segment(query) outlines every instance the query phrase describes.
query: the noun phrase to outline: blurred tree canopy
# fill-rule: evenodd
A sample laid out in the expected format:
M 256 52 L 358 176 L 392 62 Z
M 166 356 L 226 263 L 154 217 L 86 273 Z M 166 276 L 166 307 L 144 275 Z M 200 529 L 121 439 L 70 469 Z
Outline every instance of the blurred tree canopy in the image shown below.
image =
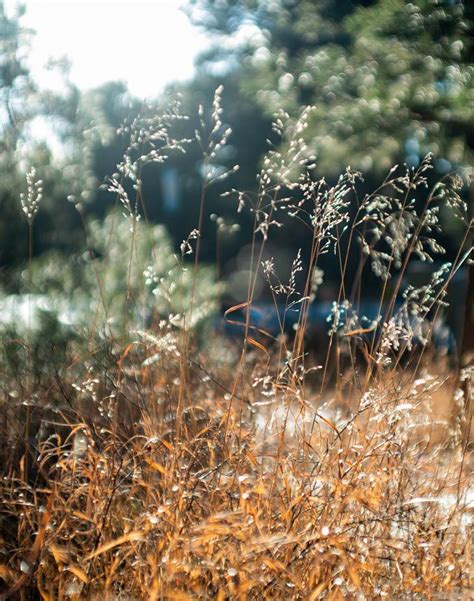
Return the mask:
M 224 126 L 234 130 L 220 159 L 223 170 L 237 163 L 241 169 L 229 182 L 215 184 L 207 190 L 201 257 L 205 262 L 217 260 L 231 272 L 233 259 L 252 236 L 252 215 L 239 215 L 240 230 L 230 228 L 235 218 L 236 203 L 220 196 L 228 184 L 243 190 L 255 190 L 257 170 L 272 134 L 271 119 L 280 108 L 295 116 L 303 103 L 315 106 L 306 134 L 309 154 L 316 154 L 318 174 L 333 178 L 349 165 L 364 172 L 369 190 L 395 161 L 415 165 L 426 152 L 433 151 L 438 175 L 472 162 L 474 150 L 473 11 L 466 2 L 442 0 L 284 0 L 188 0 L 191 18 L 210 33 L 215 45 L 200 57 L 194 80 L 168 88 L 170 93 L 180 92 L 189 132 L 199 126 L 198 104 L 210 107 L 217 84 L 223 83 Z M 165 101 L 164 97 L 144 104 L 131 96 L 123 82 L 109 82 L 90 92 L 82 92 L 69 81 L 67 63 L 56 65 L 64 79 L 64 91 L 37 90 L 25 63 L 30 33 L 21 26 L 21 11 L 7 14 L 0 0 L 0 109 L 2 173 L 0 191 L 3 218 L 0 222 L 0 269 L 23 262 L 26 257 L 27 227 L 19 206 L 19 194 L 24 188 L 24 172 L 33 164 L 44 183 L 44 199 L 34 223 L 34 256 L 52 248 L 66 254 L 83 251 L 86 240 L 77 206 L 85 217 L 103 218 L 117 201 L 98 185 L 114 172 L 128 141 L 118 130 L 122 122 Z M 186 154 L 173 157 L 163 165 L 146 165 L 143 174 L 143 211 L 147 220 L 166 224 L 176 248 L 197 225 L 200 193 L 203 182 L 202 150 L 196 144 L 188 146 Z M 55 156 L 50 144 L 33 140 L 32 126 L 40 120 L 61 143 L 62 156 Z M 291 247 L 291 225 L 276 233 L 277 245 Z
M 454 166 L 473 162 L 474 153 L 474 114 L 473 9 L 465 2 L 454 0 L 361 0 L 190 0 L 190 14 L 194 21 L 215 36 L 216 45 L 200 59 L 211 70 L 226 67 L 240 72 L 241 89 L 259 103 L 268 115 L 282 108 L 292 114 L 303 104 L 315 104 L 311 126 L 307 133 L 310 151 L 317 154 L 319 171 L 326 175 L 337 174 L 348 164 L 365 172 L 383 173 L 395 162 L 404 160 L 415 166 L 425 153 L 434 152 L 437 170 L 442 173 Z
M 21 4 L 7 11 L 4 2 L 0 2 L 0 157 L 2 169 L 0 180 L 0 197 L 2 216 L 0 223 L 0 268 L 5 269 L 24 260 L 27 252 L 27 225 L 20 209 L 20 194 L 25 188 L 25 172 L 33 165 L 43 181 L 44 198 L 41 212 L 37 215 L 33 247 L 34 254 L 46 246 L 55 246 L 59 249 L 67 249 L 77 235 L 78 221 L 74 208 L 70 203 L 64 202 L 76 178 L 78 186 L 84 183 L 84 179 L 76 177 L 78 173 L 87 173 L 83 156 L 76 152 L 76 157 L 80 163 L 75 170 L 72 156 L 65 156 L 63 162 L 54 161 L 52 148 L 42 139 L 35 138 L 34 132 L 39 123 L 47 132 L 51 123 L 76 124 L 78 93 L 72 86 L 66 86 L 64 94 L 60 95 L 39 90 L 30 73 L 26 62 L 32 32 L 21 25 L 21 18 L 25 11 Z
M 69 79 L 67 59 L 50 63 L 46 68 L 55 72 L 62 82 L 62 88 L 40 89 L 30 73 L 27 62 L 30 40 L 35 33 L 21 25 L 25 9 L 21 4 L 7 10 L 4 3 L 0 0 L 0 158 L 1 162 L 0 201 L 2 216 L 0 223 L 0 271 L 5 272 L 25 262 L 28 252 L 28 227 L 20 206 L 20 193 L 25 191 L 25 174 L 32 165 L 43 182 L 43 195 L 40 208 L 34 220 L 32 254 L 36 257 L 49 248 L 65 254 L 83 250 L 85 240 L 82 219 L 77 209 L 97 215 L 103 215 L 111 203 L 103 205 L 96 189 L 106 174 L 112 172 L 121 153 L 120 141 L 116 136 L 116 130 L 131 109 L 140 103 L 131 99 L 123 83 L 112 82 L 90 92 L 81 92 Z M 21 289 L 19 278 L 3 277 L 3 286 Z
M 0 225 L 0 270 L 4 272 L 26 263 L 28 252 L 28 227 L 20 206 L 20 193 L 25 191 L 25 174 L 32 165 L 43 182 L 43 198 L 33 226 L 33 258 L 50 249 L 65 254 L 82 253 L 86 244 L 84 222 L 97 217 L 104 218 L 118 201 L 99 186 L 116 170 L 128 142 L 127 136 L 118 131 L 124 121 L 132 122 L 142 111 L 157 110 L 168 101 L 165 97 L 145 103 L 133 97 L 122 82 L 109 82 L 91 91 L 81 91 L 69 79 L 68 60 L 58 61 L 48 66 L 62 77 L 62 90 L 39 89 L 29 71 L 27 60 L 30 39 L 35 33 L 22 27 L 23 7 L 8 11 L 0 0 L 0 111 L 2 172 L 0 179 L 0 199 L 2 214 Z M 143 212 L 149 221 L 165 223 L 177 248 L 197 225 L 202 177 L 202 152 L 196 144 L 185 155 L 175 156 L 165 165 L 148 165 L 143 172 Z M 270 122 L 255 103 L 243 96 L 233 75 L 225 77 L 226 125 L 231 125 L 236 133 L 225 157 L 221 157 L 224 163 L 240 162 L 239 177 L 242 187 L 254 186 L 256 166 L 265 148 L 265 137 L 270 131 Z M 222 79 L 202 74 L 187 85 L 169 88 L 171 94 L 181 93 L 184 112 L 190 115 L 188 133 L 199 125 L 198 103 L 210 108 L 214 91 Z M 216 255 L 217 234 L 215 223 L 210 223 L 208 218 L 211 213 L 230 216 L 236 209 L 219 198 L 224 186 L 215 185 L 207 193 L 206 234 L 201 253 L 203 260 L 213 261 Z M 221 255 L 227 258 L 237 252 L 243 238 L 236 236 L 220 237 Z M 3 277 L 4 286 L 19 290 L 22 286 L 18 278 Z

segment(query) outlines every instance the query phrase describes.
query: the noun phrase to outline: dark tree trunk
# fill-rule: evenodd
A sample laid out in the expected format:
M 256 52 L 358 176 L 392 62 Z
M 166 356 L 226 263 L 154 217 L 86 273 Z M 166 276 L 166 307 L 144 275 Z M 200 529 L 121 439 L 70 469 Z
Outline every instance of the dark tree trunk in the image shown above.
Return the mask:
M 465 314 L 461 350 L 461 366 L 471 365 L 474 361 L 474 263 L 473 261 L 469 267 L 465 310 Z
M 471 253 L 471 262 L 469 266 L 465 309 L 464 314 L 464 322 L 460 358 L 460 368 L 471 368 L 474 366 L 474 257 Z M 472 368 L 461 372 L 461 387 L 464 393 L 464 409 L 461 422 L 461 429 L 463 436 L 464 449 L 466 450 L 472 439 L 473 378 Z M 474 216 L 474 190 L 471 186 L 470 195 L 470 224 L 472 227 Z M 471 229 L 469 240 L 471 250 L 474 242 L 474 235 Z
M 469 267 L 465 309 L 464 314 L 464 322 L 462 339 L 460 357 L 460 367 L 470 366 L 474 364 L 474 254 L 471 250 L 471 263 Z M 474 182 L 470 180 L 468 194 L 468 210 L 469 226 L 472 228 L 474 224 Z M 474 152 L 474 129 L 471 127 L 466 129 L 466 143 L 468 148 Z M 474 233 L 471 228 L 468 239 L 471 249 L 474 243 Z
M 468 273 L 468 280 L 465 305 L 463 331 L 460 356 L 460 367 L 471 366 L 474 362 L 474 256 L 472 249 L 474 242 L 474 233 L 471 228 L 468 238 L 468 243 L 471 250 L 470 263 Z M 468 210 L 469 226 L 472 228 L 474 224 L 474 185 L 471 183 L 468 194 Z M 468 142 L 470 147 L 474 148 L 474 141 L 472 137 L 468 137 Z

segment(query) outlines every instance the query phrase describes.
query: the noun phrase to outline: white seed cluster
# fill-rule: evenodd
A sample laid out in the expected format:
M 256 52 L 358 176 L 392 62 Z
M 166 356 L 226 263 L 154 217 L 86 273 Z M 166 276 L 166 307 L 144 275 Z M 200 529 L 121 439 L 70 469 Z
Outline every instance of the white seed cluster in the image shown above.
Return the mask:
M 196 140 L 200 146 L 203 154 L 203 162 L 201 168 L 201 173 L 206 184 L 221 182 L 240 169 L 239 165 L 236 164 L 230 167 L 224 164 L 225 160 L 226 150 L 229 138 L 233 130 L 222 122 L 223 109 L 221 105 L 222 101 L 222 93 L 224 88 L 221 84 L 215 91 L 213 99 L 209 127 L 206 123 L 204 116 L 205 111 L 202 105 L 199 106 L 199 115 L 200 129 L 196 129 L 194 133 Z
M 29 222 L 31 224 L 38 210 L 43 194 L 43 181 L 37 178 L 36 170 L 33 166 L 26 175 L 27 189 L 27 194 L 21 193 L 20 196 L 21 207 Z

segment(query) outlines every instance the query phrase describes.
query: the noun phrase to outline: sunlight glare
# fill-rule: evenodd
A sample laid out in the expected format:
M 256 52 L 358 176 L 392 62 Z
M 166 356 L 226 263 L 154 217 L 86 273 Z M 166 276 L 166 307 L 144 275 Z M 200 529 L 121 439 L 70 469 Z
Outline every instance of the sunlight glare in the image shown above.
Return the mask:
M 140 97 L 153 97 L 160 93 L 166 84 L 172 81 L 189 79 L 192 75 L 194 58 L 206 45 L 205 36 L 192 26 L 182 9 L 183 0 L 27 0 L 24 25 L 37 31 L 32 43 L 30 65 L 39 83 L 48 85 L 48 75 L 43 69 L 49 58 L 57 59 L 67 55 L 72 61 L 71 80 L 85 90 L 111 80 L 127 81 L 131 92 Z

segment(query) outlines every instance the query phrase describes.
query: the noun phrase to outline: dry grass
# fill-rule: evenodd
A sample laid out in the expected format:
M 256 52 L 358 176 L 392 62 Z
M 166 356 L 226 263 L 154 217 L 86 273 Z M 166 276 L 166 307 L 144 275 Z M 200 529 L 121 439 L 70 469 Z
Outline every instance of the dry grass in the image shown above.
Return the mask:
M 226 398 L 212 381 L 202 382 L 202 372 L 190 368 L 187 375 L 195 402 L 177 411 L 179 393 L 174 364 L 168 363 L 137 369 L 141 356 L 131 351 L 112 377 L 95 384 L 101 394 L 95 404 L 86 396 L 73 398 L 71 381 L 60 384 L 72 397 L 56 409 L 55 418 L 43 413 L 43 424 L 55 430 L 15 464 L 5 464 L 1 486 L 3 543 L 1 573 L 5 598 L 82 599 L 106 596 L 111 599 L 281 598 L 308 599 L 447 598 L 453 590 L 470 590 L 472 490 L 470 502 L 465 496 L 468 485 L 468 459 L 461 439 L 445 431 L 443 445 L 435 444 L 439 414 L 427 414 L 427 407 L 445 392 L 430 378 L 408 385 L 395 381 L 372 387 L 370 403 L 353 402 L 338 413 L 327 406 L 321 413 L 287 388 L 269 405 L 259 405 L 254 388 L 239 391 L 252 403 Z M 227 368 L 223 374 L 212 374 L 222 385 L 233 386 Z M 107 398 L 108 414 L 96 409 Z M 249 354 L 248 364 L 259 359 Z
M 432 330 L 449 283 L 468 256 L 462 248 L 455 262 L 434 273 L 430 285 L 407 289 L 401 310 L 395 308 L 409 261 L 414 253 L 429 261 L 429 247 L 439 250 L 429 234 L 439 226 L 436 206 L 445 201 L 455 210 L 462 209 L 458 180 L 438 184 L 426 195 L 424 208 L 418 213 L 410 195 L 425 184 L 429 161 L 398 176 L 393 169 L 378 189 L 360 200 L 356 191 L 358 176 L 348 170 L 332 189 L 323 181 L 313 182 L 309 174 L 291 179 L 295 166 L 307 165 L 300 136 L 308 110 L 296 124 L 289 123 L 288 156 L 271 151 L 263 164 L 256 198 L 237 192 L 239 207 L 250 205 L 256 221 L 247 299 L 227 312 L 227 319 L 252 305 L 257 277 L 266 278 L 272 299 L 285 298 L 286 310 L 301 306 L 294 339 L 280 338 L 271 345 L 252 328 L 247 311 L 242 346 L 213 334 L 198 346 L 186 325 L 196 316 L 195 288 L 199 273 L 199 233 L 192 232 L 182 246 L 182 256 L 195 252 L 190 310 L 177 326 L 176 315 L 155 324 L 126 343 L 97 329 L 79 344 L 70 344 L 62 366 L 35 378 L 28 338 L 24 342 L 25 362 L 3 377 L 0 576 L 1 599 L 243 599 L 468 599 L 472 590 L 472 489 L 471 485 L 472 369 L 460 373 L 428 353 Z M 131 225 L 129 281 L 139 232 L 140 185 L 135 199 L 129 199 L 121 179 L 137 181 L 142 163 L 183 144 L 168 133 L 169 122 L 180 119 L 173 110 L 163 127 L 152 119 L 136 125 L 139 132 L 109 188 L 115 191 Z M 334 308 L 327 352 L 320 365 L 305 352 L 309 308 L 321 285 L 318 258 L 329 250 L 338 256 L 341 284 Z M 309 257 L 296 256 L 287 285 L 280 283 L 272 260 L 264 260 L 263 250 L 279 210 L 297 218 L 311 234 L 312 245 Z M 381 279 L 380 320 L 370 323 L 355 314 L 365 268 L 370 266 Z M 209 167 L 231 132 L 222 130 L 219 90 L 216 96 L 204 164 Z M 350 290 L 346 275 L 349 255 L 357 251 L 361 264 Z M 421 342 L 411 317 L 428 324 Z M 199 229 L 203 222 L 205 194 L 212 177 L 203 184 Z M 286 126 L 279 117 L 275 130 L 285 138 Z M 358 201 L 356 214 L 350 212 L 351 198 Z M 136 160 L 133 153 L 140 142 L 144 147 Z

